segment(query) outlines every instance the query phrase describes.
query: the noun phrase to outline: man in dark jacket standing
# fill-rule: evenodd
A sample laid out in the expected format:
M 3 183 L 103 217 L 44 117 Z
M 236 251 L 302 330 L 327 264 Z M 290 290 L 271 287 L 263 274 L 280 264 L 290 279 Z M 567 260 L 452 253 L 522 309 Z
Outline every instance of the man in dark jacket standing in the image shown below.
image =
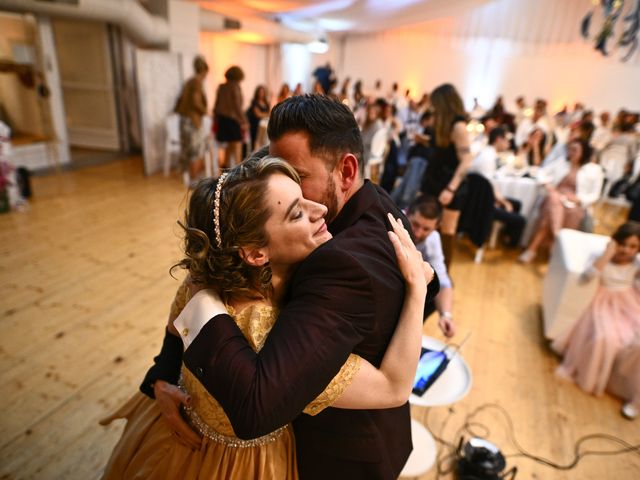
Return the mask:
M 326 387 L 352 351 L 379 367 L 397 323 L 404 300 L 404 281 L 398 268 L 392 244 L 387 241 L 387 212 L 405 218 L 382 189 L 363 179 L 362 140 L 356 121 L 347 107 L 324 96 L 306 95 L 289 99 L 274 108 L 269 122 L 270 154 L 285 158 L 300 174 L 304 197 L 328 206 L 327 222 L 334 239 L 316 250 L 298 267 L 291 280 L 287 299 L 261 352 L 255 353 L 229 315 L 216 316 L 205 325 L 183 355 L 185 364 L 224 408 L 237 435 L 242 438 L 256 438 L 293 421 L 295 432 L 300 479 L 396 479 L 412 450 L 409 403 L 397 408 L 376 410 L 349 410 L 329 408 L 314 417 L 301 413 L 304 407 Z M 429 288 L 429 296 L 437 294 L 439 283 L 435 279 Z M 147 376 L 146 382 L 175 379 Z

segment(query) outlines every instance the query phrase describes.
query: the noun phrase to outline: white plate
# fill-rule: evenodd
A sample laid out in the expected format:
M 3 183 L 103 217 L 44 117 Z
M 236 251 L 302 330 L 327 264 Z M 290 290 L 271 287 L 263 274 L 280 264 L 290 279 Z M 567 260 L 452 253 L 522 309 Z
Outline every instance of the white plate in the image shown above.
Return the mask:
M 459 352 L 452 359 L 444 372 L 422 396 L 411 394 L 409 401 L 411 404 L 428 407 L 452 404 L 460 400 L 467 394 L 471 387 L 472 383 L 472 377 L 470 369 Z M 434 338 L 423 336 L 422 341 L 422 346 L 432 350 L 440 350 L 444 349 L 446 345 L 440 341 Z

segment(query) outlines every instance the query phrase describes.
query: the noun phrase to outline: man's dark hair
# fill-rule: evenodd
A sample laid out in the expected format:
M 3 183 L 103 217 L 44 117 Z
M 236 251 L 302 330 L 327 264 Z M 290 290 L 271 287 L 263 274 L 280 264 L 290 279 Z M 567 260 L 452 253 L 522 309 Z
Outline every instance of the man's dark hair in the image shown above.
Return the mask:
M 419 213 L 423 217 L 429 219 L 436 219 L 440 221 L 442 217 L 442 207 L 437 198 L 430 196 L 421 196 L 414 200 L 409 207 L 408 212 L 409 215 L 416 213 Z
M 337 163 L 344 154 L 351 153 L 358 159 L 360 175 L 364 177 L 363 145 L 361 133 L 354 116 L 350 109 L 339 101 L 323 95 L 313 94 L 306 94 L 287 99 L 274 107 L 271 113 L 268 124 L 268 136 L 271 141 L 277 141 L 286 134 L 300 132 L 308 135 L 309 149 L 312 154 L 323 157 L 327 167 L 330 171 L 334 169 Z
M 592 122 L 588 121 L 583 121 L 579 123 L 580 138 L 581 138 L 588 142 L 590 141 L 592 135 L 595 130 L 595 126 Z
M 428 109 L 421 115 L 420 119 L 420 123 L 424 122 L 431 119 L 433 116 L 433 111 L 429 109 Z
M 504 128 L 500 127 L 494 127 L 489 133 L 489 145 L 494 145 L 496 141 L 500 138 L 506 138 L 506 131 Z

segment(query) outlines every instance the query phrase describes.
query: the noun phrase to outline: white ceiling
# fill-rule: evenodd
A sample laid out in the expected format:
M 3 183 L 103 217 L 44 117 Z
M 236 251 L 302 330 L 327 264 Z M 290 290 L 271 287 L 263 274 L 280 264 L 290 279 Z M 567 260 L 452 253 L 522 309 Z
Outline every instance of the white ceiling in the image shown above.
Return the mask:
M 275 19 L 292 28 L 312 32 L 371 32 L 408 26 L 432 20 L 461 15 L 476 7 L 492 2 L 496 0 L 312 0 L 308 1 L 292 0 L 199 0 L 198 2 L 202 8 L 208 9 L 242 20 L 247 17 L 258 17 L 266 19 Z

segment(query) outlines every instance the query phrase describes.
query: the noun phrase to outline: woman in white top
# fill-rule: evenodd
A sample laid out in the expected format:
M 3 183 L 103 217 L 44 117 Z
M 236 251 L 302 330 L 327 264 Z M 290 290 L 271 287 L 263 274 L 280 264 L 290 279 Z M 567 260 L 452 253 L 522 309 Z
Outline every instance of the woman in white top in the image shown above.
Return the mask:
M 588 143 L 579 139 L 574 139 L 569 143 L 567 160 L 554 163 L 539 173 L 539 178 L 546 183 L 547 195 L 540 209 L 540 217 L 532 240 L 528 248 L 520 255 L 519 260 L 524 263 L 529 263 L 535 258 L 538 248 L 544 244 L 552 243 L 560 229 L 565 228 L 577 229 L 587 213 L 587 208 L 599 198 L 602 190 L 604 175 L 602 168 L 597 164 L 591 162 L 592 150 Z

